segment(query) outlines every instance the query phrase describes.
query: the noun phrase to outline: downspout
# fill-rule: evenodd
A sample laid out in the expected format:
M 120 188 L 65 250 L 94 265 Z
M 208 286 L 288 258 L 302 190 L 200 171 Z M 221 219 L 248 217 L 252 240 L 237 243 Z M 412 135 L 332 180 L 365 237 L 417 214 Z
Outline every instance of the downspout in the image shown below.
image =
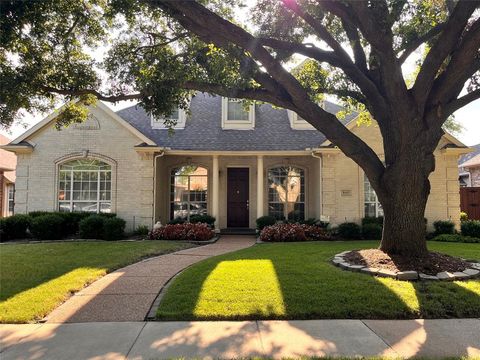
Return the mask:
M 314 149 L 311 154 L 312 157 L 319 159 L 319 187 L 320 191 L 319 196 L 319 212 L 318 216 L 320 220 L 321 217 L 323 212 L 323 188 L 322 173 L 323 163 L 323 159 L 321 155 L 316 155 Z
M 152 226 L 152 230 L 155 223 L 156 215 L 156 196 L 157 176 L 157 159 L 164 156 L 165 154 L 165 150 L 161 150 L 160 154 L 155 155 L 154 160 L 154 168 L 153 187 L 153 211 Z

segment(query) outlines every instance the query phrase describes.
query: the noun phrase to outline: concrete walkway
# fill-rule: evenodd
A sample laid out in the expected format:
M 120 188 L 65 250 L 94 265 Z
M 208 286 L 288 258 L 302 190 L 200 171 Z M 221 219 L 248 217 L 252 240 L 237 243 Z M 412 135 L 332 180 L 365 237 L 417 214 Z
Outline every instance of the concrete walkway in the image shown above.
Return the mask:
M 401 320 L 397 321 L 377 320 L 252 321 L 236 322 L 141 322 L 13 325 L 0 325 L 1 360 L 20 359 L 109 359 L 130 359 L 199 358 L 231 358 L 264 357 L 279 358 L 307 356 L 380 356 L 405 357 L 420 356 L 425 357 L 468 356 L 480 359 L 480 319 L 446 319 L 442 320 Z
M 204 259 L 248 247 L 253 245 L 255 241 L 254 236 L 222 236 L 216 243 L 180 251 L 152 258 L 136 263 L 108 274 L 77 293 L 47 316 L 47 323 L 68 323 L 135 321 L 144 321 L 148 312 L 159 292 L 170 278 L 185 268 Z

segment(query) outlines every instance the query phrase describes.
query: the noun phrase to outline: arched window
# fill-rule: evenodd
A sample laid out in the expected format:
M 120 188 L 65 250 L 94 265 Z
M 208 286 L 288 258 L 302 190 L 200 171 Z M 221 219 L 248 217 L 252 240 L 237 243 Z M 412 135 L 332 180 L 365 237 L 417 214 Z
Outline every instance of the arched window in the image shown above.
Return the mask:
M 82 211 L 91 212 L 111 212 L 112 205 L 111 202 L 111 165 L 98 160 L 89 158 L 73 160 L 59 165 L 58 203 L 59 211 L 72 212 L 78 212 Z
M 293 166 L 283 166 L 269 169 L 268 174 L 268 184 L 269 188 L 268 195 L 268 199 L 269 215 L 274 217 L 279 220 L 304 220 L 305 216 L 305 177 L 304 170 Z
M 364 177 L 364 213 L 365 217 L 379 217 L 384 215 L 382 206 L 379 201 L 377 196 L 366 175 Z
M 170 214 L 170 218 L 174 219 L 178 218 L 189 221 L 192 215 L 207 215 L 208 172 L 206 168 L 191 165 L 174 168 L 171 173 L 171 197 L 170 201 L 171 207 Z

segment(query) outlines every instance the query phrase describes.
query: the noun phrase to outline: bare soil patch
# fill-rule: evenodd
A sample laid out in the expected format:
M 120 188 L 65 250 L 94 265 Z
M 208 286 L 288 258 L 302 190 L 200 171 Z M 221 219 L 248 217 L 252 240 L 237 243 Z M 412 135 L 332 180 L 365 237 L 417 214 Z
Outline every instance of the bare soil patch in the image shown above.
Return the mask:
M 469 264 L 465 261 L 461 259 L 447 255 L 435 252 L 429 252 L 426 256 L 419 258 L 412 258 L 396 255 L 391 256 L 378 249 L 368 249 L 364 250 L 354 250 L 344 256 L 344 257 L 350 264 L 367 266 L 368 267 L 389 270 L 397 272 L 404 271 L 415 271 L 430 275 L 436 275 L 437 273 L 445 271 L 450 272 L 461 272 L 468 268 Z

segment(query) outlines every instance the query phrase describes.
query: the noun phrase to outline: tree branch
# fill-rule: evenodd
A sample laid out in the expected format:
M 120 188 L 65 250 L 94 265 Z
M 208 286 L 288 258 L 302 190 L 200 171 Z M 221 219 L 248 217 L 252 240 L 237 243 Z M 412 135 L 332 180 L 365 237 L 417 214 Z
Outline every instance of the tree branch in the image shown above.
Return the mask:
M 410 55 L 420 46 L 437 35 L 445 29 L 446 23 L 441 23 L 430 29 L 427 33 L 420 36 L 401 47 L 399 51 L 404 50 L 398 59 L 402 65 Z
M 480 99 L 480 89 L 477 89 L 451 102 L 445 106 L 444 111 L 444 115 L 448 117 L 449 116 L 459 109 L 478 99 Z

